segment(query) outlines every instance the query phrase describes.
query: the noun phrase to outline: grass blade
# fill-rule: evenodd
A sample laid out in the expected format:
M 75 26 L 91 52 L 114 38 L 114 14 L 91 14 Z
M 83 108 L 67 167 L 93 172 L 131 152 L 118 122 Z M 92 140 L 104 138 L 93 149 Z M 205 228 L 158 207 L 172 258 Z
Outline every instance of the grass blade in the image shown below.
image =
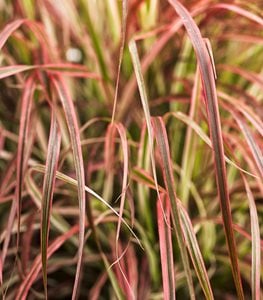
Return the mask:
M 235 114 L 234 115 L 234 116 L 238 124 L 244 135 L 248 145 L 250 149 L 255 161 L 262 178 L 263 178 L 263 156 L 259 146 L 255 140 L 252 134 L 249 129 L 243 121 Z
M 116 240 L 118 240 L 120 232 L 121 222 L 122 217 L 123 213 L 125 200 L 127 187 L 128 179 L 128 164 L 129 160 L 128 155 L 128 145 L 126 136 L 125 129 L 121 123 L 115 123 L 114 125 L 118 131 L 119 134 L 121 139 L 121 143 L 123 154 L 123 165 L 124 163 L 123 170 L 123 174 L 122 189 L 120 203 L 120 208 L 119 213 L 120 217 L 118 223 L 117 233 L 116 236 Z
M 0 70 L 0 79 L 2 79 L 16 74 L 22 72 L 29 70 L 31 70 L 35 68 L 35 66 L 19 65 L 15 65 L 17 66 L 13 66 L 1 67 Z
M 39 254 L 36 258 L 33 263 L 30 271 L 25 278 L 22 283 L 17 294 L 15 299 L 18 300 L 26 300 L 30 288 L 34 282 L 38 275 L 41 270 L 42 265 L 41 264 L 41 254 Z M 78 232 L 79 228 L 77 225 L 73 227 L 69 230 L 69 231 L 63 234 L 54 240 L 47 250 L 47 258 L 51 258 L 49 257 L 55 252 L 70 238 L 75 234 Z
M 0 36 L 0 48 L 1 50 L 7 40 L 13 32 L 19 28 L 25 21 L 25 20 L 21 19 L 23 20 L 17 20 L 10 23 L 6 25 L 4 29 L 1 31 Z
M 22 195 L 23 181 L 24 169 L 26 165 L 27 159 L 25 156 L 26 146 L 29 129 L 31 111 L 32 107 L 32 99 L 35 87 L 34 79 L 32 75 L 26 80 L 25 86 L 24 93 L 22 97 L 20 122 L 19 135 L 18 147 L 17 152 L 16 188 L 15 193 L 16 197 L 17 213 L 18 222 L 17 243 L 17 247 L 19 247 L 20 231 L 20 220 L 22 201 Z
M 123 56 L 125 44 L 126 32 L 127 12 L 127 0 L 122 0 L 122 17 L 121 36 L 121 42 L 120 49 L 118 66 L 116 83 L 114 99 L 112 117 L 112 122 L 114 121 L 115 117 L 117 101 L 118 98 L 119 86 L 120 77 L 122 60 L 123 60 Z
M 102 203 L 108 208 L 119 218 L 120 218 L 120 216 L 118 212 L 108 203 L 100 196 L 97 193 L 87 186 L 85 186 L 85 191 L 91 195 Z M 57 171 L 56 173 L 56 177 L 61 180 L 67 183 L 76 187 L 78 187 L 78 181 L 62 173 Z M 137 242 L 143 250 L 143 248 L 139 239 L 127 222 L 122 217 L 122 221 L 123 223 L 127 228 L 136 240 Z M 36 164 L 31 168 L 34 170 L 43 173 L 45 173 L 45 167 L 42 165 Z
M 170 157 L 170 153 L 167 135 L 163 121 L 160 116 L 155 118 L 152 118 L 152 122 L 154 130 L 158 148 L 160 154 L 163 173 L 166 189 L 171 205 L 172 210 L 171 211 L 173 227 L 174 228 L 183 264 L 188 286 L 191 299 L 195 299 L 195 295 L 194 290 L 192 279 L 190 266 L 182 231 L 180 219 L 179 209 L 177 204 L 176 197 L 174 179 L 172 168 L 172 165 Z
M 72 299 L 76 299 L 77 295 L 80 278 L 81 268 L 83 257 L 84 240 L 85 230 L 86 203 L 85 202 L 85 177 L 83 159 L 81 146 L 80 135 L 76 114 L 73 102 L 71 98 L 66 84 L 61 76 L 57 76 L 53 81 L 56 90 L 63 106 L 71 141 L 73 153 L 74 163 L 75 166 L 78 185 L 79 214 L 79 246 L 77 268 L 75 276 L 75 280 L 73 290 Z
M 242 175 L 248 199 L 249 205 L 251 225 L 252 248 L 252 257 L 251 276 L 252 296 L 252 300 L 260 300 L 260 285 L 261 263 L 261 246 L 259 222 L 255 201 L 252 193 L 248 183 L 244 175 Z
M 161 259 L 162 273 L 163 282 L 164 298 L 166 300 L 170 300 L 175 299 L 175 280 L 174 273 L 175 275 L 174 267 L 173 254 L 172 241 L 170 223 L 170 213 L 171 209 L 170 204 L 165 194 L 161 194 L 160 198 L 157 202 L 157 215 L 158 223 L 159 239 Z M 166 215 L 167 223 L 166 225 L 161 206 L 160 201 L 164 201 L 162 205 Z
M 220 3 L 220 4 L 211 5 L 211 8 L 216 9 L 225 9 L 233 12 L 249 19 L 254 22 L 259 24 L 259 25 L 263 26 L 263 19 L 259 16 L 238 6 L 236 5 L 224 3 Z
M 178 199 L 178 203 L 180 204 L 180 213 L 182 225 L 182 228 L 184 232 L 185 241 L 187 245 L 191 259 L 195 269 L 198 278 L 206 299 L 214 299 L 213 293 L 212 290 L 207 272 L 205 266 L 200 249 L 198 245 L 198 244 L 193 226 L 192 227 L 191 221 L 186 211 Z
M 35 69 L 39 69 L 48 71 L 51 74 L 58 74 L 63 73 L 63 75 L 65 75 L 73 77 L 77 77 L 94 79 L 99 80 L 101 79 L 98 74 L 90 72 L 89 73 L 86 67 L 76 65 L 66 64 L 45 64 L 41 65 L 17 65 L 0 67 L 0 79 L 2 79 L 19 73 L 22 72 Z
M 226 169 L 225 165 L 223 144 L 217 98 L 213 67 L 211 61 L 211 59 L 206 46 L 199 30 L 192 18 L 185 8 L 176 0 L 168 0 L 169 2 L 174 8 L 183 21 L 185 27 L 195 50 L 199 65 L 202 79 L 207 108 L 208 120 L 210 132 L 214 153 L 214 159 L 217 183 L 225 231 L 233 276 L 239 300 L 240 299 L 244 299 L 244 295 L 238 263 L 238 259 L 235 240 L 233 231 L 231 211 L 226 176 Z
M 43 189 L 42 203 L 41 228 L 41 243 L 42 265 L 43 281 L 44 285 L 45 297 L 47 300 L 47 252 L 49 232 L 50 222 L 50 212 L 52 204 L 52 200 L 54 191 L 55 179 L 60 149 L 61 137 L 57 122 L 55 118 L 54 111 L 52 114 L 50 133 L 46 164 L 46 170 L 44 178 Z
M 132 39 L 129 43 L 129 49 L 132 59 L 134 69 L 137 82 L 139 90 L 141 101 L 143 108 L 146 123 L 148 135 L 148 140 L 150 152 L 152 170 L 157 194 L 159 199 L 159 192 L 157 179 L 154 154 L 153 145 L 153 133 L 151 123 L 151 117 L 148 102 L 147 94 L 142 72 L 138 53 L 135 41 Z

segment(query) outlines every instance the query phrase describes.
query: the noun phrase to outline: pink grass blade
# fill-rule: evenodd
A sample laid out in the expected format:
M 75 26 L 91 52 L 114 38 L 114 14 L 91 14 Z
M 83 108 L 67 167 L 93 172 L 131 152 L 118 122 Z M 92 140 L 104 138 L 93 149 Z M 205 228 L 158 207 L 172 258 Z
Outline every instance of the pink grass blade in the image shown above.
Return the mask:
M 171 236 L 170 219 L 171 207 L 166 195 L 162 193 L 160 198 L 157 202 L 157 214 L 159 237 L 159 241 L 161 258 L 161 262 L 163 283 L 164 299 L 169 300 L 175 299 L 175 278 L 174 273 L 175 275 L 173 256 L 172 238 Z M 160 201 L 163 201 L 163 207 L 166 215 L 167 223 L 166 225 L 162 210 L 161 208 Z
M 206 298 L 207 299 L 214 299 L 213 293 L 203 259 L 197 240 L 193 226 L 187 212 L 179 200 L 177 200 L 180 208 L 180 213 L 182 225 L 182 228 L 184 233 L 185 241 L 189 251 L 190 256 L 198 278 L 200 284 Z
M 247 196 L 249 207 L 250 218 L 251 236 L 244 232 L 252 242 L 251 261 L 251 282 L 252 296 L 252 300 L 259 300 L 261 291 L 260 290 L 261 262 L 261 253 L 263 244 L 260 237 L 260 225 L 257 210 L 257 208 L 254 197 L 248 182 L 244 174 L 240 172 L 245 188 Z M 239 117 L 235 113 L 234 116 L 237 121 L 241 126 L 244 125 Z
M 263 18 L 251 12 L 240 7 L 236 5 L 224 3 L 220 3 L 220 4 L 211 5 L 210 9 L 225 9 L 236 13 L 262 26 L 263 26 Z
M 233 230 L 230 202 L 228 191 L 226 176 L 226 169 L 224 157 L 223 141 L 222 136 L 216 89 L 214 77 L 214 72 L 209 53 L 198 28 L 191 16 L 178 0 L 168 0 L 181 18 L 183 22 L 194 48 L 200 68 L 207 108 L 208 120 L 212 144 L 214 152 L 214 159 L 216 174 L 216 178 L 222 213 L 226 238 L 227 242 L 233 276 L 239 300 L 240 299 L 244 299 L 244 295 L 243 290 L 238 262 L 238 258 L 237 253 Z
M 62 104 L 66 118 L 67 124 L 69 130 L 72 147 L 78 185 L 79 215 L 79 244 L 78 257 L 77 268 L 75 276 L 75 280 L 73 290 L 72 299 L 76 299 L 78 291 L 80 280 L 80 276 L 83 257 L 85 226 L 86 207 L 85 198 L 85 179 L 84 166 L 81 145 L 79 128 L 76 115 L 75 108 L 68 89 L 64 80 L 61 76 L 58 76 L 52 80 Z
M 35 66 L 21 65 L 13 65 L 15 66 L 0 67 L 0 79 L 2 79 L 10 76 L 15 75 L 22 72 L 30 70 L 35 69 Z
M 255 200 L 248 183 L 244 175 L 242 173 L 242 177 L 244 182 L 247 195 L 249 204 L 250 216 L 251 227 L 252 247 L 252 255 L 251 276 L 252 296 L 252 300 L 260 300 L 260 286 L 261 262 L 261 244 L 260 233 L 259 222 L 256 205 Z
M 117 74 L 116 85 L 115 90 L 113 107 L 112 118 L 112 122 L 113 122 L 115 118 L 117 102 L 119 89 L 119 85 L 121 69 L 121 66 L 123 58 L 124 49 L 125 45 L 126 33 L 127 13 L 127 0 L 122 0 L 122 16 L 121 35 L 121 43 L 120 47 L 119 60 Z
M 91 72 L 88 71 L 87 68 L 80 65 L 64 64 L 45 64 L 41 65 L 17 65 L 0 67 L 0 79 L 2 79 L 23 72 L 30 70 L 37 69 L 45 70 L 51 74 L 55 75 L 63 73 L 63 75 L 66 75 L 72 77 L 77 77 L 94 79 L 99 80 L 101 79 L 99 75 L 95 73 Z
M 100 196 L 97 193 L 87 186 L 85 186 L 85 191 L 105 205 L 105 206 L 111 210 L 113 214 L 115 214 L 119 219 L 120 217 L 120 216 L 117 210 L 116 210 Z M 56 177 L 61 180 L 73 186 L 78 187 L 78 181 L 58 171 L 56 173 Z M 123 223 L 133 236 L 140 247 L 143 249 L 142 245 L 139 239 L 128 223 L 126 221 L 123 217 L 122 220 Z M 42 173 L 45 173 L 45 166 L 37 164 L 35 164 L 32 168 L 32 170 Z
M 184 268 L 186 278 L 188 286 L 191 299 L 195 299 L 194 287 L 192 279 L 190 266 L 185 243 L 184 241 L 180 219 L 180 215 L 179 210 L 176 199 L 175 186 L 173 173 L 172 168 L 172 163 L 170 157 L 170 153 L 167 134 L 163 121 L 160 116 L 152 119 L 153 128 L 155 135 L 158 149 L 160 154 L 163 173 L 166 189 L 170 201 L 171 207 L 173 228 L 174 228 Z
M 120 232 L 122 220 L 123 213 L 125 202 L 126 194 L 128 179 L 128 144 L 126 136 L 126 134 L 124 126 L 120 123 L 113 123 L 112 126 L 114 126 L 117 130 L 119 134 L 121 140 L 121 144 L 123 155 L 123 172 L 122 189 L 120 203 L 119 216 L 116 235 L 116 253 L 117 257 L 118 265 L 126 283 L 128 289 L 128 293 L 131 295 L 132 299 L 135 299 L 134 291 L 133 291 L 127 278 L 120 263 L 120 257 L 118 251 L 118 243 Z
M 88 78 L 92 79 L 101 80 L 101 76 L 96 73 L 88 71 L 87 67 L 79 64 L 61 63 L 53 63 L 55 64 L 48 63 L 50 64 L 37 65 L 38 68 L 43 69 L 47 71 L 52 74 L 56 74 L 63 73 L 63 75 L 74 77 Z
M 248 127 L 235 113 L 234 116 L 238 124 L 244 135 L 251 152 L 255 161 L 262 178 L 263 178 L 263 156 L 259 146 L 255 140 L 253 136 Z
M 129 43 L 129 49 L 131 56 L 134 70 L 140 95 L 142 105 L 144 113 L 148 135 L 148 139 L 150 154 L 152 171 L 158 198 L 160 197 L 159 193 L 157 177 L 156 171 L 156 167 L 154 154 L 153 143 L 154 138 L 153 137 L 153 132 L 151 124 L 151 118 L 147 94 L 140 62 L 136 44 L 134 39 L 132 39 Z
M 180 120 L 192 128 L 199 137 L 211 148 L 212 148 L 212 144 L 210 139 L 199 125 L 188 116 L 183 113 L 179 111 L 177 112 L 167 113 L 164 117 L 165 120 L 169 117 L 171 116 L 176 118 L 176 119 Z M 226 162 L 230 165 L 236 168 L 245 174 L 255 178 L 258 178 L 258 176 L 242 168 L 236 163 L 227 156 L 225 155 L 224 157 Z
M 151 49 L 142 59 L 142 74 L 146 71 L 157 56 L 162 50 L 166 44 L 171 38 L 182 26 L 182 21 L 179 19 L 173 22 L 169 28 L 169 30 L 165 31 L 161 37 L 156 40 Z M 136 87 L 136 81 L 134 77 L 131 78 L 126 85 L 123 92 L 122 96 L 122 100 L 120 103 L 120 107 L 118 111 L 117 119 L 121 121 L 125 115 L 126 117 L 127 111 L 128 111 L 133 100 L 134 91 Z M 200 6 L 198 3 L 191 12 L 192 16 L 196 16 L 203 13 L 206 9 L 206 6 Z
M 223 91 L 218 91 L 218 96 L 228 103 L 227 105 L 227 109 L 232 111 L 237 110 L 244 115 L 244 116 L 254 127 L 259 133 L 262 137 L 263 135 L 263 121 L 261 120 L 259 115 L 255 113 L 251 107 L 240 101 L 239 101 L 233 97 L 229 96 L 229 95 L 222 92 Z
M 18 292 L 15 299 L 18 300 L 26 300 L 27 298 L 28 293 L 32 285 L 36 279 L 42 267 L 41 254 L 39 254 L 36 258 L 33 263 L 30 271 L 24 279 L 22 283 L 19 288 Z M 69 231 L 63 234 L 54 240 L 48 248 L 47 251 L 47 258 L 50 258 L 53 254 L 55 252 L 70 238 L 75 234 L 78 232 L 79 228 L 77 225 L 73 227 L 69 230 Z
M 45 297 L 47 300 L 47 252 L 49 232 L 50 222 L 50 212 L 52 204 L 52 201 L 56 176 L 56 172 L 57 168 L 60 149 L 61 137 L 57 122 L 53 111 L 52 115 L 49 141 L 47 154 L 46 165 L 46 170 L 44 178 L 42 198 L 42 210 L 41 221 L 41 248 L 43 281 L 44 285 Z
M 120 229 L 121 225 L 121 221 L 123 213 L 125 201 L 127 187 L 128 181 L 128 165 L 129 161 L 128 152 L 128 144 L 126 136 L 126 134 L 124 126 L 120 123 L 114 123 L 113 127 L 114 126 L 115 126 L 118 132 L 121 139 L 121 145 L 123 153 L 123 172 L 122 189 L 120 203 L 120 208 L 119 213 L 120 217 L 118 223 L 116 238 L 118 241 L 119 237 Z
M 17 209 L 18 226 L 17 239 L 17 246 L 19 246 L 20 228 L 20 219 L 22 200 L 22 196 L 23 178 L 24 170 L 26 163 L 25 151 L 28 133 L 29 131 L 30 117 L 31 113 L 33 96 L 35 85 L 33 75 L 27 79 L 24 89 L 24 92 L 22 96 L 21 111 L 20 120 L 19 137 L 17 154 L 16 187 L 15 193 Z
M 17 20 L 6 25 L 4 29 L 1 31 L 0 36 L 0 48 L 1 50 L 7 40 L 13 32 L 19 28 L 25 21 L 25 20 L 21 19 L 23 20 Z
M 107 128 L 107 130 L 105 140 L 104 162 L 105 166 L 105 181 L 103 193 L 103 198 L 108 201 L 110 201 L 112 197 L 113 184 L 114 178 L 114 170 L 115 156 L 114 158 L 115 145 L 114 141 L 116 133 L 116 129 L 111 123 Z
M 3 283 L 3 268 L 2 259 L 0 255 L 0 285 L 4 284 Z
M 43 53 L 43 61 L 46 62 L 49 60 L 48 55 L 49 50 L 50 52 L 49 44 L 49 40 L 43 29 L 40 24 L 34 21 L 27 19 L 19 19 L 7 24 L 0 34 L 0 50 L 4 46 L 8 38 L 21 26 L 25 24 L 35 35 L 41 45 L 41 46 Z M 52 52 L 49 53 L 52 58 Z

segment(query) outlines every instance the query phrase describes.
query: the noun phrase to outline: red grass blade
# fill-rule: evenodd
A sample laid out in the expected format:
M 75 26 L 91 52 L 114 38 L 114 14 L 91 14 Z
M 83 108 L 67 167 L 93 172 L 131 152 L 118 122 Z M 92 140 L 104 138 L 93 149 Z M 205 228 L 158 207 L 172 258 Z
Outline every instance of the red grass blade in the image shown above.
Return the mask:
M 193 226 L 187 212 L 179 200 L 177 200 L 179 205 L 180 205 L 180 213 L 182 225 L 182 228 L 184 232 L 185 241 L 187 245 L 191 259 L 197 275 L 200 284 L 206 298 L 207 299 L 214 299 L 213 293 L 212 290 L 207 272 L 205 266 L 199 246 L 197 240 Z
M 260 234 L 259 221 L 258 217 L 257 210 L 254 198 L 248 183 L 244 175 L 242 174 L 243 181 L 244 181 L 248 199 L 249 205 L 251 225 L 252 248 L 251 278 L 252 294 L 252 300 L 260 300 L 260 284 L 261 264 L 261 245 Z
M 35 87 L 33 75 L 26 80 L 24 89 L 24 93 L 22 97 L 20 122 L 19 137 L 17 155 L 17 159 L 16 182 L 16 189 L 15 193 L 16 197 L 17 213 L 18 221 L 17 244 L 19 247 L 20 227 L 20 217 L 22 201 L 22 194 L 23 178 L 24 170 L 26 163 L 25 150 L 27 139 L 29 128 L 30 119 L 32 104 L 32 99 Z
M 108 208 L 119 218 L 120 218 L 118 211 L 117 211 L 107 202 L 100 196 L 97 193 L 87 186 L 85 186 L 85 191 L 94 197 L 102 203 Z M 67 183 L 76 187 L 78 187 L 78 181 L 62 173 L 57 171 L 56 173 L 56 177 L 61 180 Z M 127 223 L 125 219 L 121 218 L 123 223 L 133 236 L 140 247 L 143 249 L 142 245 L 139 239 L 128 223 Z M 43 173 L 45 173 L 45 167 L 42 165 L 35 164 L 33 168 L 32 166 L 32 170 L 37 171 Z
M 26 71 L 30 70 L 37 69 L 45 70 L 51 74 L 55 74 L 54 75 L 62 73 L 65 75 L 73 77 L 77 77 L 94 79 L 99 80 L 101 79 L 99 75 L 88 71 L 87 68 L 80 65 L 64 64 L 44 64 L 42 65 L 20 65 L 8 66 L 0 67 L 0 79 L 1 79 Z
M 26 300 L 29 290 L 36 279 L 38 275 L 41 270 L 42 266 L 41 258 L 41 254 L 39 254 L 36 258 L 33 263 L 30 271 L 25 278 L 22 283 L 19 289 L 15 299 L 18 300 Z M 75 234 L 78 232 L 79 228 L 77 225 L 73 227 L 69 230 L 69 231 L 55 239 L 49 247 L 48 246 L 47 253 L 47 258 L 50 258 L 54 252 L 55 252 L 70 238 Z
M 244 299 L 244 295 L 238 263 L 238 259 L 233 230 L 230 204 L 226 176 L 226 169 L 225 165 L 223 144 L 217 98 L 216 87 L 215 85 L 213 69 L 208 51 L 198 28 L 190 15 L 184 7 L 176 0 L 168 0 L 169 2 L 174 8 L 183 21 L 191 41 L 195 50 L 199 65 L 202 79 L 206 102 L 210 133 L 214 152 L 214 160 L 218 190 L 223 218 L 226 237 L 234 281 L 239 299 Z
M 123 56 L 124 48 L 125 44 L 126 32 L 127 12 L 127 0 L 123 0 L 122 3 L 122 17 L 121 36 L 121 43 L 120 47 L 119 60 L 118 67 L 116 84 L 115 91 L 113 107 L 112 118 L 112 122 L 114 121 L 115 117 L 117 101 L 118 98 L 119 86 L 120 77 L 121 67 Z
M 79 211 L 79 246 L 77 268 L 75 276 L 74 288 L 73 289 L 72 299 L 76 299 L 79 285 L 80 281 L 80 275 L 83 256 L 85 228 L 86 205 L 85 200 L 85 177 L 83 159 L 80 138 L 80 134 L 76 114 L 73 102 L 66 84 L 61 76 L 57 76 L 56 78 L 53 78 L 53 82 L 64 109 L 65 114 L 68 128 L 69 130 L 72 147 L 77 179 L 78 185 Z
M 159 241 L 161 258 L 161 262 L 163 283 L 164 299 L 166 300 L 175 299 L 175 279 L 174 275 L 175 273 L 174 269 L 173 252 L 171 232 L 170 223 L 170 219 L 171 207 L 166 195 L 162 194 L 160 198 L 157 202 L 157 217 L 158 221 Z M 163 215 L 163 211 L 159 201 L 163 201 L 162 205 L 164 209 L 166 215 L 167 225 Z
M 31 20 L 25 19 L 21 19 L 12 22 L 6 25 L 2 32 L 0 34 L 0 48 L 1 50 L 7 40 L 13 33 L 15 31 L 22 25 L 24 24 L 28 26 L 31 31 L 35 34 L 38 40 L 41 45 L 43 52 L 43 61 L 47 63 L 48 57 L 47 59 L 47 54 L 50 49 L 48 48 L 49 44 L 48 38 L 46 34 L 44 32 L 42 27 L 37 23 Z
M 44 285 L 45 297 L 47 300 L 47 252 L 49 232 L 50 222 L 50 212 L 52 204 L 57 167 L 60 149 L 61 137 L 57 122 L 55 118 L 54 111 L 52 115 L 50 132 L 48 149 L 46 163 L 46 170 L 44 178 L 43 189 L 42 201 L 41 230 L 41 248 L 43 281 Z
M 0 69 L 0 79 L 2 79 L 16 74 L 22 72 L 29 70 L 31 70 L 35 68 L 35 66 L 19 65 L 14 65 L 16 66 L 12 66 L 2 67 Z
M 259 146 L 255 140 L 252 134 L 249 129 L 243 121 L 235 114 L 234 115 L 234 116 L 238 124 L 244 135 L 248 145 L 250 149 L 255 161 L 262 178 L 263 178 L 263 156 Z
M 183 264 L 188 286 L 191 299 L 195 299 L 194 287 L 193 285 L 190 266 L 186 248 L 184 241 L 180 219 L 179 210 L 176 199 L 174 179 L 172 168 L 172 163 L 170 157 L 170 153 L 167 134 L 163 121 L 160 116 L 152 119 L 153 128 L 156 138 L 157 144 L 161 159 L 161 163 L 164 177 L 167 194 L 169 198 L 172 209 L 172 221 L 176 236 Z
M 127 141 L 125 129 L 121 123 L 116 123 L 112 125 L 115 126 L 118 131 L 119 134 L 121 139 L 121 143 L 123 154 L 123 173 L 122 190 L 120 204 L 119 216 L 120 215 L 118 223 L 116 238 L 118 241 L 120 231 L 121 223 L 124 207 L 125 200 L 127 187 L 128 177 L 128 164 L 129 160 L 128 155 L 128 143 Z
M 17 20 L 6 25 L 4 29 L 1 31 L 0 36 L 0 49 L 2 48 L 5 43 L 12 33 L 20 27 L 25 21 L 25 20 L 21 19 L 23 20 Z
M 118 243 L 121 226 L 124 207 L 126 195 L 127 186 L 128 178 L 128 144 L 126 136 L 126 134 L 124 126 L 120 123 L 112 123 L 111 127 L 112 126 L 114 126 L 117 130 L 119 134 L 121 141 L 121 145 L 123 153 L 123 172 L 122 189 L 120 203 L 119 216 L 116 235 L 116 253 L 118 264 L 118 265 L 126 283 L 127 284 L 128 294 L 131 295 L 131 299 L 135 299 L 134 293 L 124 272 L 120 262 L 120 257 L 118 251 Z
M 3 283 L 3 269 L 2 258 L 0 255 L 0 285 L 4 284 Z
M 260 16 L 256 15 L 255 14 L 244 9 L 236 5 L 224 3 L 220 3 L 220 4 L 211 5 L 210 9 L 211 8 L 215 9 L 213 8 L 219 9 L 217 8 L 224 9 L 225 9 L 236 13 L 251 20 L 252 21 L 257 23 L 262 26 L 263 26 L 263 20 Z

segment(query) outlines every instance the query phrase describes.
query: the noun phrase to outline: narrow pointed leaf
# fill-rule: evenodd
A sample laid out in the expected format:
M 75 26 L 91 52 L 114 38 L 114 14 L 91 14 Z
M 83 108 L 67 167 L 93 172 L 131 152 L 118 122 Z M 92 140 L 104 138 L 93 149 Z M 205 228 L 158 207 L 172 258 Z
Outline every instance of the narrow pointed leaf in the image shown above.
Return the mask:
M 251 229 L 252 245 L 252 252 L 251 275 L 252 298 L 252 300 L 260 300 L 260 286 L 261 262 L 261 246 L 259 222 L 257 210 L 254 197 L 252 193 L 248 183 L 244 175 L 242 175 L 245 186 L 249 204 L 250 216 Z
M 52 113 L 51 125 L 50 132 L 48 148 L 46 163 L 46 170 L 44 178 L 42 201 L 41 230 L 41 244 L 42 264 L 42 268 L 45 296 L 47 300 L 47 252 L 49 232 L 50 222 L 50 212 L 52 204 L 56 174 L 57 167 L 60 149 L 61 136 L 59 131 L 58 126 L 54 113 Z
M 19 73 L 22 72 L 29 70 L 31 70 L 35 68 L 35 66 L 20 65 L 16 65 L 14 66 L 0 67 L 0 79 L 2 79 Z
M 41 258 L 41 254 L 39 254 L 35 259 L 33 263 L 30 271 L 24 279 L 22 283 L 19 288 L 18 292 L 15 299 L 18 300 L 26 300 L 27 298 L 28 293 L 32 285 L 36 279 L 38 275 L 41 270 L 42 266 Z M 73 227 L 69 230 L 69 231 L 63 234 L 54 240 L 47 250 L 47 258 L 51 257 L 53 253 L 57 251 L 65 242 L 75 234 L 78 232 L 79 228 L 77 225 Z
M 248 127 L 235 113 L 234 115 L 236 120 L 246 139 L 248 145 L 250 149 L 255 161 L 262 178 L 263 178 L 263 156 L 259 146 L 255 140 L 253 136 Z
M 172 210 L 171 209 L 172 221 L 175 232 L 183 264 L 188 286 L 191 299 L 195 299 L 194 289 L 189 261 L 187 253 L 186 246 L 184 242 L 183 234 L 181 226 L 179 209 L 177 203 L 176 198 L 174 178 L 172 169 L 172 165 L 170 157 L 170 153 L 167 135 L 164 124 L 161 117 L 152 118 L 152 122 L 155 135 L 157 143 L 158 150 L 160 154 L 163 173 L 166 189 L 170 202 Z
M 20 20 L 17 20 L 10 23 L 6 25 L 4 29 L 0 32 L 0 48 L 1 50 L 3 46 L 12 33 L 20 27 L 25 21 L 24 19 Z
M 162 194 L 160 198 L 157 202 L 157 217 L 158 221 L 159 241 L 161 258 L 162 276 L 163 282 L 164 300 L 170 300 L 175 299 L 175 274 L 173 256 L 173 251 L 171 234 L 170 221 L 170 215 L 171 207 L 166 195 Z M 162 205 L 166 215 L 167 225 L 164 218 L 162 209 L 161 208 L 160 201 L 164 201 Z
M 24 93 L 22 97 L 20 122 L 19 137 L 17 155 L 17 159 L 16 182 L 16 189 L 15 193 L 16 197 L 17 212 L 18 222 L 17 245 L 19 247 L 20 227 L 20 220 L 22 200 L 23 177 L 24 173 L 24 168 L 26 164 L 27 160 L 25 155 L 25 151 L 27 139 L 29 128 L 31 111 L 32 107 L 32 99 L 35 87 L 34 79 L 31 75 L 27 80 L 25 84 Z
M 74 163 L 75 166 L 78 185 L 79 214 L 79 246 L 77 268 L 75 276 L 75 280 L 74 285 L 72 299 L 76 299 L 79 285 L 80 281 L 80 275 L 83 257 L 84 240 L 85 230 L 86 203 L 85 202 L 85 177 L 83 159 L 80 138 L 80 134 L 74 105 L 67 87 L 66 84 L 61 76 L 57 76 L 57 77 L 53 79 L 53 82 L 59 97 L 62 103 L 66 119 L 71 141 L 73 153 Z
M 231 211 L 226 176 L 226 169 L 225 165 L 223 143 L 218 105 L 216 89 L 214 77 L 214 72 L 209 53 L 202 37 L 199 29 L 193 20 L 191 16 L 178 0 L 167 0 L 174 8 L 182 20 L 195 50 L 200 69 L 206 102 L 210 133 L 213 149 L 217 184 L 224 224 L 225 233 L 226 237 L 231 264 L 232 272 L 237 292 L 239 299 L 244 299 L 244 296 L 238 262 L 238 258 L 233 229 Z
M 213 293 L 203 259 L 197 240 L 194 229 L 191 223 L 191 221 L 185 209 L 182 204 L 181 205 L 179 199 L 178 202 L 180 205 L 180 214 L 182 223 L 182 227 L 184 232 L 185 241 L 188 248 L 191 259 L 197 275 L 198 279 L 203 291 L 206 298 L 207 299 L 214 299 Z

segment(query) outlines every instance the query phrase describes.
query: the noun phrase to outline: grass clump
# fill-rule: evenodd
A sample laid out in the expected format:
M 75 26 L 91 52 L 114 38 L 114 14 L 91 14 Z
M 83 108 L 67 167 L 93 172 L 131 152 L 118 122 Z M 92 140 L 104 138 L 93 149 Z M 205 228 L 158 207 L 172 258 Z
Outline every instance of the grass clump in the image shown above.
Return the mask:
M 263 142 L 262 74 L 263 70 L 263 18 L 259 0 L 249 4 L 242 1 L 180 1 L 176 0 L 120 1 L 41 1 L 8 1 L 1 7 L 0 20 L 0 88 L 0 210 L 1 246 L 0 267 L 1 297 L 5 299 L 173 299 L 260 299 L 262 295 L 262 248 Z

